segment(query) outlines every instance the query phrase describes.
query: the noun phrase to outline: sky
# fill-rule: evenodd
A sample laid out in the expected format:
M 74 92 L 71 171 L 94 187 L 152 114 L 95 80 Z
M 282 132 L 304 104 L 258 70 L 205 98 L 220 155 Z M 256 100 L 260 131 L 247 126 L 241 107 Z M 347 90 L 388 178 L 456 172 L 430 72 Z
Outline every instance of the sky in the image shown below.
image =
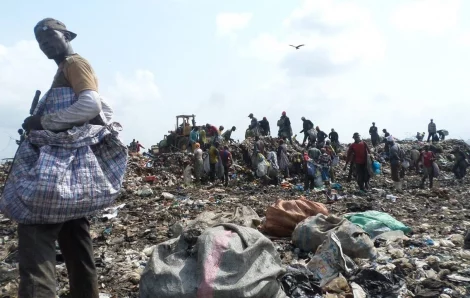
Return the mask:
M 375 121 L 380 130 L 386 127 L 396 138 L 404 138 L 427 130 L 428 121 L 433 118 L 439 129 L 447 129 L 453 138 L 470 139 L 470 128 L 466 122 L 470 108 L 470 54 L 470 18 L 470 1 L 456 0 L 403 0 L 387 1 L 365 0 L 344 1 L 340 0 L 203 0 L 136 0 L 132 1 L 82 0 L 79 5 L 68 6 L 65 1 L 34 1 L 19 0 L 2 3 L 0 14 L 0 91 L 0 159 L 14 156 L 16 148 L 17 130 L 27 116 L 35 90 L 47 91 L 58 67 L 40 51 L 33 34 L 33 28 L 38 21 L 49 16 L 65 23 L 68 29 L 79 35 L 71 44 L 75 51 L 90 61 L 99 79 L 101 95 L 110 102 L 115 112 L 113 119 L 124 127 L 120 137 L 128 144 L 134 137 L 147 147 L 158 143 L 168 131 L 175 128 L 175 116 L 181 114 L 195 114 L 197 124 L 210 123 L 217 126 L 236 127 L 235 139 L 242 140 L 250 121 L 247 116 L 252 112 L 260 121 L 264 116 L 270 121 L 273 134 L 277 135 L 276 123 L 284 110 L 290 118 L 296 134 L 302 129 L 302 115 L 328 133 L 333 128 L 339 133 L 341 142 L 350 142 L 355 131 L 367 137 L 371 122 Z M 306 44 L 296 51 L 290 45 Z

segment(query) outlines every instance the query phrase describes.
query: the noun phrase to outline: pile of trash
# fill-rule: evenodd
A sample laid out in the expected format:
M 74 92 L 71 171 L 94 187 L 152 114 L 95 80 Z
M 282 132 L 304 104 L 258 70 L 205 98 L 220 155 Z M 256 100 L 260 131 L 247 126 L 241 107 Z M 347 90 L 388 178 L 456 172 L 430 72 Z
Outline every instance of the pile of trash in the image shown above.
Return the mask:
M 95 257 L 98 272 L 101 297 L 392 297 L 468 297 L 470 293 L 470 250 L 462 250 L 465 233 L 470 227 L 469 178 L 459 182 L 453 177 L 451 150 L 457 145 L 468 151 L 468 145 L 458 140 L 447 140 L 436 146 L 441 173 L 433 189 L 419 189 L 421 176 L 411 171 L 405 176 L 404 193 L 395 193 L 389 167 L 383 152 L 383 144 L 376 148 L 374 156 L 381 165 L 380 172 L 371 179 L 371 190 L 365 194 L 357 191 L 356 183 L 345 181 L 348 173 L 343 171 L 344 155 L 336 169 L 336 181 L 329 187 L 320 186 L 309 192 L 303 191 L 303 175 L 293 175 L 289 178 L 282 177 L 279 185 L 269 185 L 261 182 L 243 160 L 244 151 L 252 153 L 253 139 L 229 145 L 235 161 L 228 188 L 220 184 L 204 183 L 199 187 L 188 183 L 186 168 L 191 165 L 191 153 L 169 153 L 151 157 L 139 155 L 131 156 L 122 192 L 115 205 L 90 218 Z M 18 284 L 17 225 L 0 214 L 0 297 L 15 297 Z M 57 273 L 59 297 L 66 297 L 69 291 L 67 273 L 59 247 L 57 250 Z M 265 138 L 265 151 L 276 151 L 278 144 L 275 139 Z M 0 165 L 0 192 L 3 187 L 9 163 Z M 406 150 L 423 145 L 416 142 L 398 142 Z M 288 144 L 288 153 L 303 152 L 302 146 Z

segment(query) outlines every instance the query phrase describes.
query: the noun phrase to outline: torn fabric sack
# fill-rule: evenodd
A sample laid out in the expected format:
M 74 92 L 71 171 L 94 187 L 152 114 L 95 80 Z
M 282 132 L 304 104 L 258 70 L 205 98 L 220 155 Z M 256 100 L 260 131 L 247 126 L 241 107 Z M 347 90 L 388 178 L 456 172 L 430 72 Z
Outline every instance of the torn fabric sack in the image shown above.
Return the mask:
M 182 236 L 157 245 L 142 275 L 140 282 L 140 298 L 186 298 L 201 297 L 210 298 L 224 297 L 228 298 L 249 297 L 271 297 L 275 298 L 286 297 L 277 278 L 286 272 L 282 267 L 280 258 L 272 242 L 256 230 L 231 224 L 222 224 L 222 225 L 208 229 L 198 237 L 196 244 Z
M 87 124 L 76 126 L 63 132 L 54 132 L 46 130 L 34 130 L 30 132 L 28 138 L 20 145 L 0 202 L 0 210 L 11 219 L 23 224 L 48 224 L 57 223 L 84 217 L 111 205 L 119 193 L 127 165 L 127 147 L 118 139 L 117 123 L 103 126 Z M 42 116 L 68 108 L 78 100 L 71 88 L 54 88 L 45 94 L 33 114 Z

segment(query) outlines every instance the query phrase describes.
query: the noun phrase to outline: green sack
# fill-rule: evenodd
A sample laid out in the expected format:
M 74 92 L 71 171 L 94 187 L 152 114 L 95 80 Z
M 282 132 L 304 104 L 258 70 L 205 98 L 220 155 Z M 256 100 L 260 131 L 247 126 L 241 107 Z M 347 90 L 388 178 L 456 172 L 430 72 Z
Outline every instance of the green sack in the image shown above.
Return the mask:
M 367 232 L 372 238 L 379 234 L 385 232 L 387 228 L 391 230 L 400 230 L 407 234 L 412 229 L 408 227 L 388 214 L 383 212 L 375 211 L 368 211 L 364 212 L 347 214 L 343 216 L 353 223 L 357 225 Z

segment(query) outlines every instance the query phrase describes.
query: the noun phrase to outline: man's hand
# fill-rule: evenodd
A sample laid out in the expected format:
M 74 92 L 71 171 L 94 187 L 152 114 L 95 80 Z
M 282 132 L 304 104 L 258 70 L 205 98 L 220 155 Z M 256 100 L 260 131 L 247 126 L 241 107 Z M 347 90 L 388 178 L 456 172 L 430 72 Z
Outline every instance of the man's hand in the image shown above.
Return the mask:
M 33 115 L 35 116 L 30 116 L 25 119 L 23 124 L 22 125 L 22 126 L 25 131 L 38 130 L 43 130 L 43 128 L 41 122 L 41 117 L 37 115 Z

